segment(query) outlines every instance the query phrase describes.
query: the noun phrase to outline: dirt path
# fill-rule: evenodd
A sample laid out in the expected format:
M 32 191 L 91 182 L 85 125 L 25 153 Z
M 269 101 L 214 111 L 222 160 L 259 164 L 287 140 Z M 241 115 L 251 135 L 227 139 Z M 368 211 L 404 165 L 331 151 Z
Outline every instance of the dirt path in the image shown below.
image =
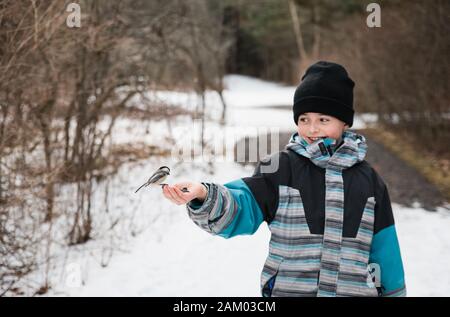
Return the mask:
M 402 204 L 406 206 L 410 206 L 416 201 L 420 203 L 422 207 L 428 210 L 435 210 L 436 207 L 441 206 L 445 203 L 445 199 L 438 189 L 414 169 L 401 160 L 381 144 L 367 137 L 368 151 L 367 160 L 377 171 L 385 181 L 388 187 L 389 193 L 392 201 Z

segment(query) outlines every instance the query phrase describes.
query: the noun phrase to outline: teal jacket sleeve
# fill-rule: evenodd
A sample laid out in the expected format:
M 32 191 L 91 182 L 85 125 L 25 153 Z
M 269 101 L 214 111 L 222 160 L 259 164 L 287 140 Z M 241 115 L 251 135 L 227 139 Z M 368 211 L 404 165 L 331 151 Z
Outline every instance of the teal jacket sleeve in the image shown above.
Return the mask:
M 380 283 L 378 284 L 381 296 L 399 297 L 406 296 L 406 289 L 404 276 L 404 272 L 400 250 L 399 244 L 394 224 L 377 233 L 373 238 L 369 262 L 372 264 L 377 264 L 379 269 L 379 275 Z
M 405 277 L 399 242 L 397 236 L 391 204 L 386 186 L 383 185 L 376 200 L 375 211 L 375 228 L 371 246 L 369 262 L 372 268 L 376 268 L 378 272 L 375 276 L 375 283 L 381 296 L 391 296 L 395 297 L 406 296 L 406 290 Z
M 195 200 L 187 204 L 188 215 L 194 222 L 198 226 L 209 233 L 227 238 L 239 235 L 252 234 L 256 231 L 264 219 L 263 214 L 251 191 L 247 185 L 241 178 L 223 185 L 211 183 L 206 183 L 208 190 L 208 194 L 204 202 L 200 203 Z

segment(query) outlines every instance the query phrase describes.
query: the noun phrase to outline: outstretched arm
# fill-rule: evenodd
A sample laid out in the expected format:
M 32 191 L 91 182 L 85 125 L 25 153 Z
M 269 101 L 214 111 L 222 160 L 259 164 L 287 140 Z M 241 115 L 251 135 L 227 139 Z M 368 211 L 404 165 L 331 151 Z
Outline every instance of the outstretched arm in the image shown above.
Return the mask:
M 176 184 L 172 186 L 164 186 L 163 192 L 166 198 L 179 205 L 186 204 L 189 216 L 198 226 L 209 233 L 228 238 L 238 235 L 253 234 L 264 220 L 270 221 L 276 208 L 278 196 L 278 189 L 273 183 L 273 173 L 269 174 L 261 173 L 261 164 L 258 164 L 257 168 L 252 176 L 236 180 L 222 185 L 214 183 L 190 183 L 188 182 Z M 183 193 L 180 189 L 184 187 L 188 188 L 189 192 Z

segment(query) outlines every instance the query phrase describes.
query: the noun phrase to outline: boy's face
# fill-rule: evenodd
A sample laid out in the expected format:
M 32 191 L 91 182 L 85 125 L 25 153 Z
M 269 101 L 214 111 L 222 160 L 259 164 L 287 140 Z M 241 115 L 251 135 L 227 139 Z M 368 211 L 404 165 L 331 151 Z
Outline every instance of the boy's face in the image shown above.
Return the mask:
M 328 137 L 336 140 L 340 139 L 344 131 L 350 127 L 347 124 L 336 118 L 335 117 L 323 114 L 310 112 L 299 115 L 298 124 L 297 126 L 299 135 L 302 137 L 310 144 L 314 142 L 319 138 L 324 138 Z

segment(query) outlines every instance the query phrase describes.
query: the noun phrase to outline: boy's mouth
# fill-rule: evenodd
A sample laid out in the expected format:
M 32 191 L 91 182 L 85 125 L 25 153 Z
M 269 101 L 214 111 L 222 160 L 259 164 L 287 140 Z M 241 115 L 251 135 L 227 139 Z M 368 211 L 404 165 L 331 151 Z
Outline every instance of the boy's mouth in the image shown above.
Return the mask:
M 325 136 L 321 136 L 319 137 L 306 137 L 306 138 L 308 142 L 308 143 L 312 143 L 320 139 L 328 138 Z

